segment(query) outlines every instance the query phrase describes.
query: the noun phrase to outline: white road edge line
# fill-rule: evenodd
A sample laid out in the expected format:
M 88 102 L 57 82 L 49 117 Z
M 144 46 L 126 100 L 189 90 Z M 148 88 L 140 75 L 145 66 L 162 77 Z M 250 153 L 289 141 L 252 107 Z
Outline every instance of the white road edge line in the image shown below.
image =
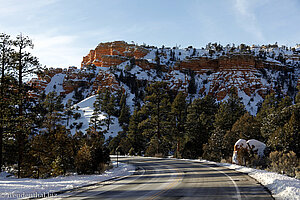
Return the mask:
M 224 172 L 217 169 L 213 167 L 211 167 L 207 165 L 204 164 L 204 165 L 213 169 L 224 174 L 225 175 L 231 180 L 235 187 L 236 191 L 236 196 L 238 200 L 241 200 L 242 199 L 240 193 L 240 191 L 237 185 L 233 179 L 228 175 Z

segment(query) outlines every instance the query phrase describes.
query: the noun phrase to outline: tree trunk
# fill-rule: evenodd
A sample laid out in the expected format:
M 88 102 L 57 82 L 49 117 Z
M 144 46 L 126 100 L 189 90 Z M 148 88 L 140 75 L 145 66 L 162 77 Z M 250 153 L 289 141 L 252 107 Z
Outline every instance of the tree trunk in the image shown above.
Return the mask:
M 18 138 L 17 142 L 18 146 L 18 178 L 20 178 L 21 164 L 22 166 L 23 148 L 22 150 L 23 144 L 23 138 L 22 140 L 23 133 L 22 129 L 23 125 L 22 123 L 23 109 L 23 100 L 22 75 L 22 47 L 20 47 L 19 50 L 19 63 L 18 76 L 19 102 L 19 123 L 19 129 L 17 133 L 18 134 L 17 138 Z
M 180 139 L 178 136 L 177 141 L 177 158 L 179 158 L 180 150 Z
M 2 100 L 0 109 L 1 114 L 0 119 L 0 172 L 2 171 L 2 167 L 3 163 L 2 164 L 3 158 L 3 153 L 2 148 L 3 150 L 3 144 L 4 122 L 4 116 L 3 112 L 4 112 L 3 106 L 4 100 L 4 76 L 5 70 L 5 50 L 3 45 L 2 54 L 2 60 L 1 77 L 1 89 L 0 93 Z M 4 43 L 3 44 L 4 46 Z
M 108 131 L 110 128 L 111 115 L 108 115 L 108 123 L 107 126 L 108 124 L 107 129 Z
M 159 149 L 160 143 L 159 145 L 160 141 L 160 102 L 158 102 L 157 105 L 157 118 L 158 116 L 157 125 L 157 140 L 158 138 L 157 145 L 157 154 L 159 154 Z

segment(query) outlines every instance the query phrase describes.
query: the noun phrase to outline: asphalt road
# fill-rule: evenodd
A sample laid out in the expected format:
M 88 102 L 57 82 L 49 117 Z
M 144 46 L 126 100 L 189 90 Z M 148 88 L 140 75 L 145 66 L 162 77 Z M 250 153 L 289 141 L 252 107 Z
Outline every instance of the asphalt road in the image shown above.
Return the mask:
M 156 199 L 217 199 L 223 200 L 228 199 L 247 199 L 264 200 L 273 199 L 266 189 L 259 184 L 253 179 L 247 175 L 225 168 L 203 162 L 194 162 L 188 161 L 167 159 L 145 158 L 139 157 L 133 158 L 119 158 L 122 162 L 126 162 L 137 166 L 137 172 L 129 177 L 119 180 L 105 182 L 102 184 L 92 187 L 83 188 L 79 191 L 71 193 L 71 196 L 66 196 L 65 199 L 145 199 L 149 200 Z

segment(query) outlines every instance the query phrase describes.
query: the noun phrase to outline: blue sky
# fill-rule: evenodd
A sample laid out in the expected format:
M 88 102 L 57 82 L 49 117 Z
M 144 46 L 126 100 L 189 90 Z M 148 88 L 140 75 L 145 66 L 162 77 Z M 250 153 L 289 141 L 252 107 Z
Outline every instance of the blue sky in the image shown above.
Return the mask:
M 67 67 L 73 65 L 79 67 L 83 56 L 96 47 L 98 43 L 110 41 L 121 40 L 140 44 L 144 43 L 161 47 L 163 45 L 172 47 L 176 46 L 186 47 L 190 45 L 200 48 L 210 42 L 219 42 L 224 45 L 229 43 L 266 44 L 278 42 L 278 44 L 292 46 L 300 42 L 300 0 L 168 0 L 60 0 L 0 0 L 0 31 L 15 36 L 21 32 L 33 39 L 35 47 L 32 53 L 39 58 L 41 64 L 50 67 Z

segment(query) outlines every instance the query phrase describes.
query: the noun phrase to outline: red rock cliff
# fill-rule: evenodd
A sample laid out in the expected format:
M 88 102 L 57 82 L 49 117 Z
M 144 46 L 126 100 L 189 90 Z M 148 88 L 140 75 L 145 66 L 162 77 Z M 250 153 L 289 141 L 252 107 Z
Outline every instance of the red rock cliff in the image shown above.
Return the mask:
M 118 65 L 125 61 L 126 60 L 133 57 L 137 59 L 144 57 L 150 51 L 146 49 L 146 48 L 132 44 L 129 44 L 123 41 L 114 41 L 116 42 L 101 43 L 97 46 L 95 50 L 90 50 L 90 52 L 87 56 L 83 57 L 83 62 L 82 60 L 81 66 L 83 66 L 93 64 L 100 67 L 106 67 Z

